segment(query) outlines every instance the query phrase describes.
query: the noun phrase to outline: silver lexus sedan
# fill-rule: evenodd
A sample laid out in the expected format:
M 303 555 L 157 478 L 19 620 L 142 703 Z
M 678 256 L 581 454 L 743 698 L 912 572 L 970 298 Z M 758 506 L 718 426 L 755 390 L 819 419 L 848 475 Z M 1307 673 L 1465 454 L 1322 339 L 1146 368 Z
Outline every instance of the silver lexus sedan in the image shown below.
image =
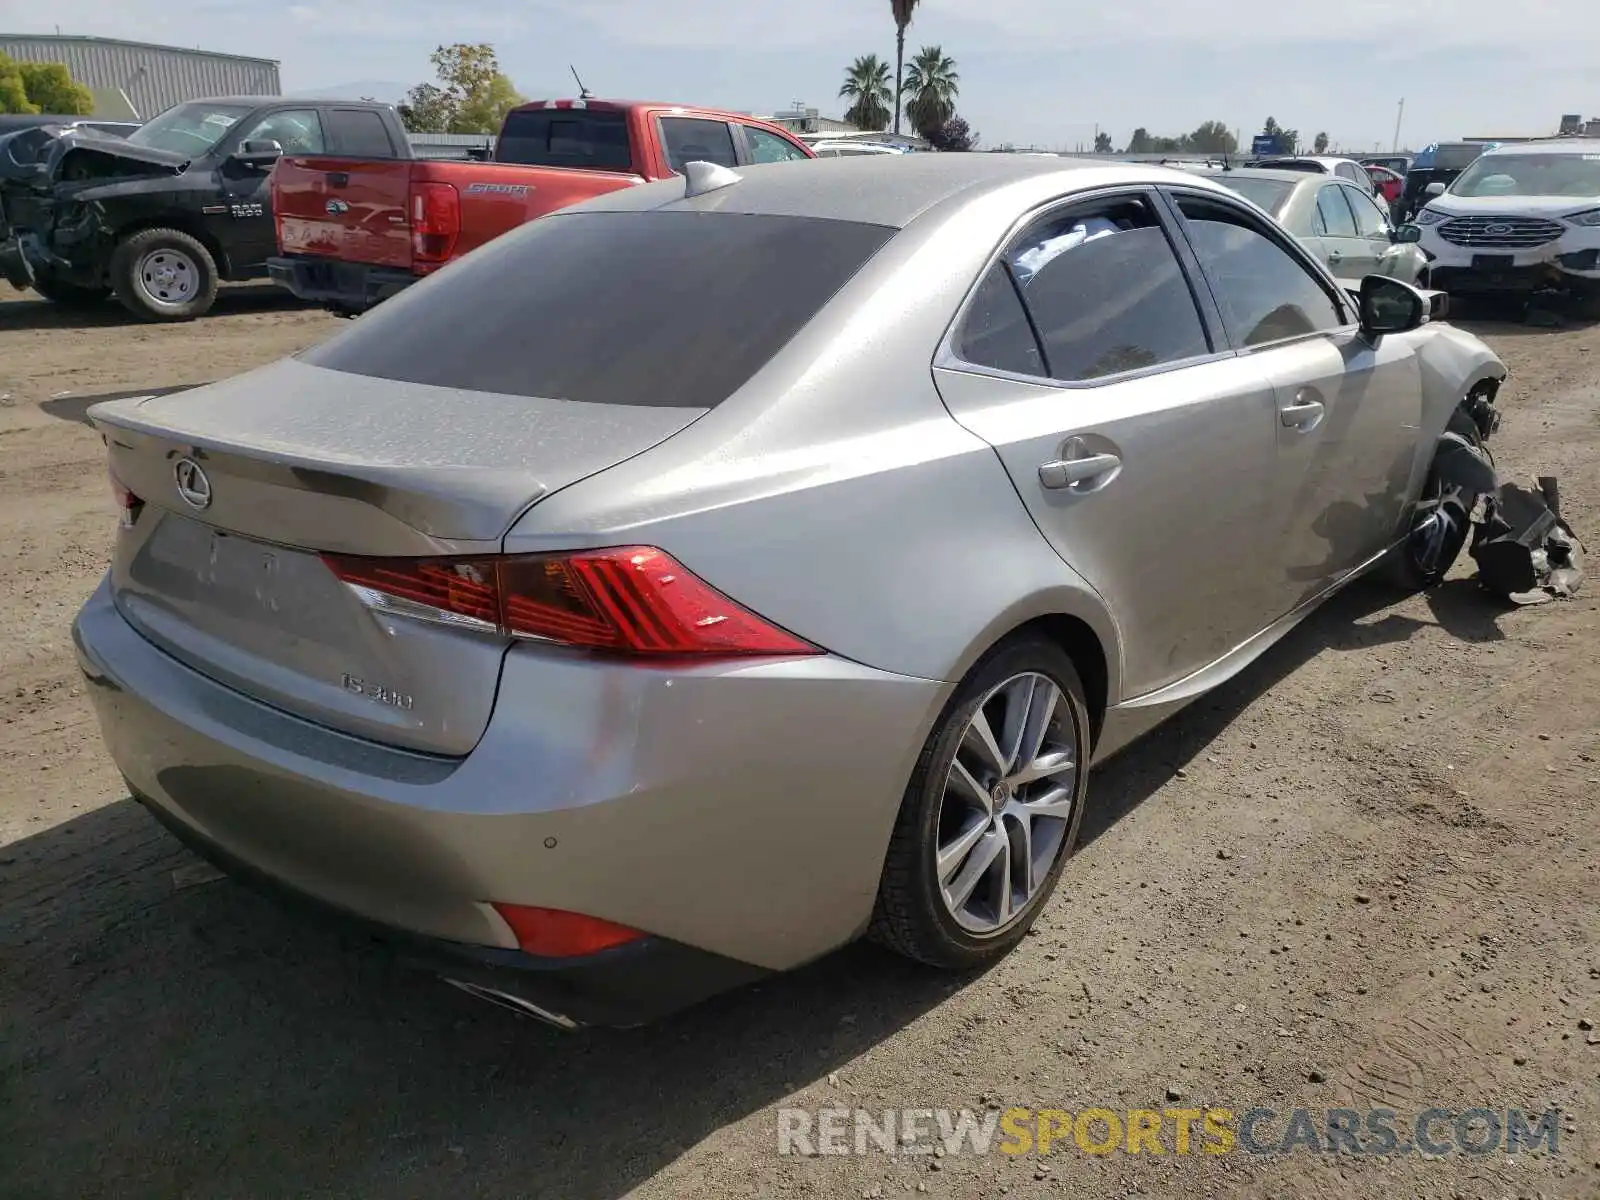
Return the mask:
M 538 220 L 484 247 L 293 359 L 186 393 L 96 404 L 122 519 L 111 570 L 77 617 L 74 639 L 108 745 L 134 796 L 183 840 L 240 877 L 382 934 L 407 959 L 479 995 L 563 1025 L 641 1023 L 866 935 L 944 969 L 975 968 L 1014 948 L 1047 901 L 1093 800 L 1089 768 L 1255 659 L 1332 592 L 1386 559 L 1413 588 L 1438 579 L 1466 534 L 1430 465 L 1459 399 L 1498 385 L 1505 368 L 1477 338 L 1434 319 L 1436 300 L 1394 279 L 1368 278 L 1353 295 L 1263 214 L 1211 180 L 1157 168 L 974 154 L 863 157 L 733 170 L 692 163 L 687 178 L 638 187 Z

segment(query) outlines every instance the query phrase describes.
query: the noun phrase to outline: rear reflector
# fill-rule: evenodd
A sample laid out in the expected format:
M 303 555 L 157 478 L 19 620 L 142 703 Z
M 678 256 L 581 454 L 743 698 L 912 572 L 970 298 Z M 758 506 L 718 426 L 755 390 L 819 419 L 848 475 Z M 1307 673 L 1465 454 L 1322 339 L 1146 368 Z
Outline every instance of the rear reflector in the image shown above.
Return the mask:
M 451 184 L 435 182 L 420 182 L 413 185 L 411 193 L 411 221 L 414 258 L 425 263 L 443 263 L 452 257 L 461 228 L 460 198 L 457 189 Z
M 506 921 L 524 952 L 545 957 L 575 957 L 592 954 L 639 940 L 647 936 L 641 931 L 597 918 L 560 910 L 495 902 L 493 906 Z
M 143 500 L 125 486 L 112 474 L 109 478 L 114 500 L 119 512 L 119 523 L 122 528 L 132 528 L 143 505 Z
M 815 655 L 823 651 L 758 617 L 692 574 L 663 551 L 649 547 L 622 547 L 565 554 L 461 559 L 386 559 L 323 555 L 328 567 L 371 607 L 411 618 L 582 648 L 645 656 Z

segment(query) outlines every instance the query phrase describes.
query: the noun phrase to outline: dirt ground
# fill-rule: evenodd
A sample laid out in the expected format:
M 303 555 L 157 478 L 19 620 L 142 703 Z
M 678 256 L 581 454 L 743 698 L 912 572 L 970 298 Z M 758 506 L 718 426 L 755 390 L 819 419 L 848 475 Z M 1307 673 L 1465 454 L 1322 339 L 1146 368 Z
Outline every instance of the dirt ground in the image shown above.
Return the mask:
M 204 882 L 191 857 L 127 799 L 101 745 L 70 654 L 69 619 L 104 567 L 113 524 L 100 443 L 80 418 L 93 399 L 197 383 L 261 364 L 325 336 L 335 322 L 249 288 L 189 328 L 131 326 L 112 309 L 88 323 L 21 296 L 0 302 L 0 602 L 10 617 L 0 670 L 0 1196 L 758 1196 L 1589 1197 L 1600 1195 L 1600 820 L 1599 580 L 1571 601 L 1506 612 L 1479 593 L 1463 565 L 1432 595 L 1399 600 L 1372 584 L 1351 589 L 1247 672 L 1095 775 L 1086 843 L 1032 939 L 987 975 L 952 981 L 860 947 L 648 1030 L 561 1035 L 399 970 L 368 946 L 304 925 L 230 882 Z M 1515 1108 L 1565 1111 L 1556 1153 L 1380 1157 L 1129 1154 L 779 1156 L 776 1108 L 867 1108 L 1312 1108 Z M 1476 325 L 1511 366 L 1496 456 L 1510 472 L 1556 474 L 1577 532 L 1600 542 L 1600 328 L 1503 325 Z

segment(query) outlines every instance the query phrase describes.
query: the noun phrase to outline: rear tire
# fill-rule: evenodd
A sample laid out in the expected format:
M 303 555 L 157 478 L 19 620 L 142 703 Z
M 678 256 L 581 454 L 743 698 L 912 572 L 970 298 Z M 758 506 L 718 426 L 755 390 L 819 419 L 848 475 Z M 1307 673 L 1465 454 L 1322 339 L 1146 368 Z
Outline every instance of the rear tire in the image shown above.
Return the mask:
M 947 706 L 926 743 L 903 798 L 887 854 L 869 936 L 900 955 L 941 968 L 964 971 L 986 965 L 1005 955 L 1024 937 L 1046 903 L 1078 841 L 1085 804 L 1091 736 L 1084 689 L 1071 658 L 1056 643 L 1033 633 L 1002 643 L 974 667 Z
M 206 313 L 214 304 L 218 289 L 218 272 L 214 259 L 204 245 L 190 235 L 174 229 L 158 228 L 133 233 L 119 244 L 112 257 L 111 276 L 118 299 L 132 313 L 145 321 L 162 322 L 189 321 Z
M 34 277 L 31 285 L 34 291 L 49 301 L 65 307 L 87 307 L 103 303 L 112 293 L 109 287 L 93 287 L 66 282 L 44 273 Z

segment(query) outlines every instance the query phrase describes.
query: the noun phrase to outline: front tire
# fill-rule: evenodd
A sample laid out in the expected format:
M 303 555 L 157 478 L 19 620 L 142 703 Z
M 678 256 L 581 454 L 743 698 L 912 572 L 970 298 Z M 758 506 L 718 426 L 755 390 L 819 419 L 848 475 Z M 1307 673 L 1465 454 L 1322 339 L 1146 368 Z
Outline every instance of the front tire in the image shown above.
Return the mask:
M 219 284 L 217 265 L 206 247 L 193 237 L 178 230 L 158 228 L 141 231 L 123 239 L 112 256 L 111 276 L 118 299 L 131 312 L 145 321 L 172 322 L 192 320 L 210 310 L 215 301 Z
M 1078 840 L 1084 810 L 1091 737 L 1084 689 L 1071 658 L 1055 643 L 1039 635 L 1023 635 L 996 648 L 971 670 L 929 736 L 905 794 L 890 843 L 870 931 L 873 939 L 902 955 L 943 969 L 966 970 L 984 966 L 1005 955 L 1025 936 L 1048 899 Z
M 1465 545 L 1471 528 L 1471 513 L 1458 489 L 1446 489 L 1435 470 L 1431 472 L 1428 481 L 1413 513 L 1411 530 L 1391 556 L 1388 572 L 1391 583 L 1402 592 L 1415 593 L 1430 590 L 1442 581 Z

